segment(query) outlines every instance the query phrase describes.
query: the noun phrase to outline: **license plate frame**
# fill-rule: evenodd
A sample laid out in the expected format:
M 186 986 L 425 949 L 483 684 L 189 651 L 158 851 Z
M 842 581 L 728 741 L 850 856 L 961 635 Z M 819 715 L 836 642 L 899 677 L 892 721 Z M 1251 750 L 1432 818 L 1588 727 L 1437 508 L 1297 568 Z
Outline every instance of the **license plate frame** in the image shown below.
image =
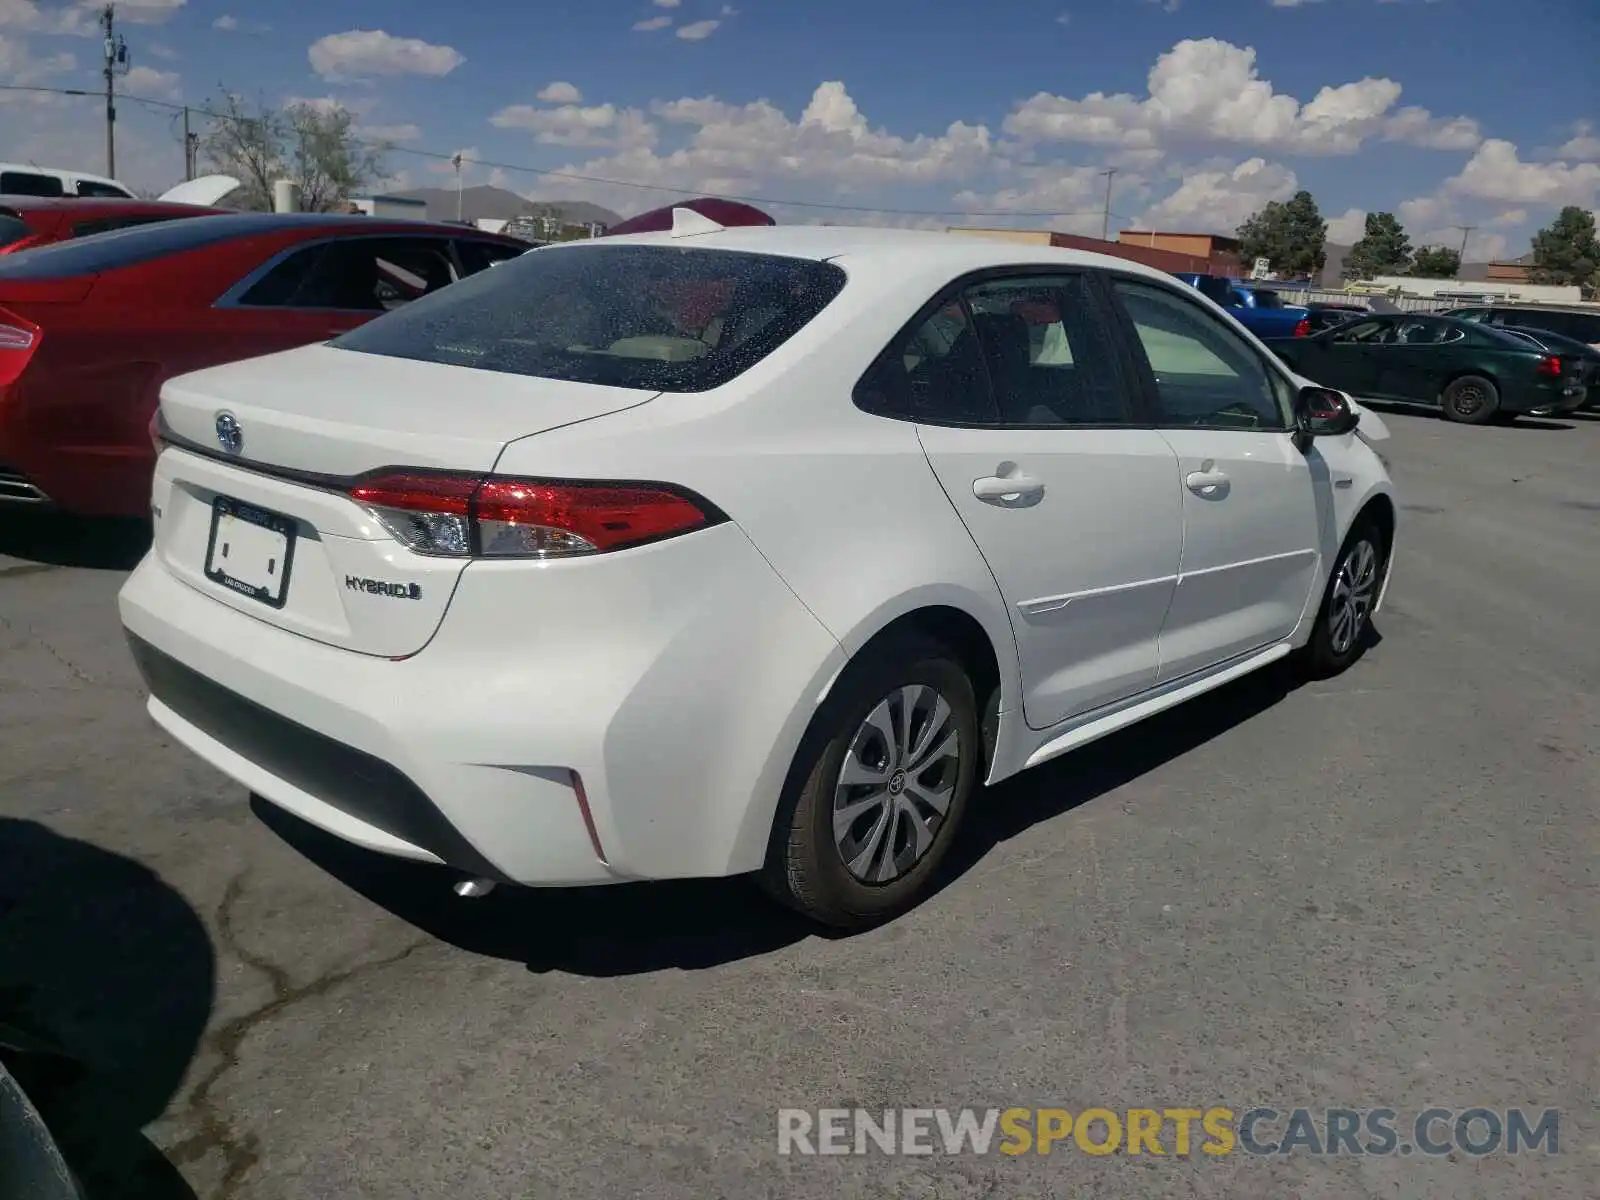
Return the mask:
M 271 608 L 281 610 L 287 602 L 299 525 L 295 519 L 231 497 L 218 495 L 213 498 L 210 528 L 203 569 L 205 576 L 213 583 Z M 238 576 L 219 565 L 229 554 L 237 542 L 243 555 L 234 561 L 246 564 Z M 269 584 L 277 582 L 276 591 Z

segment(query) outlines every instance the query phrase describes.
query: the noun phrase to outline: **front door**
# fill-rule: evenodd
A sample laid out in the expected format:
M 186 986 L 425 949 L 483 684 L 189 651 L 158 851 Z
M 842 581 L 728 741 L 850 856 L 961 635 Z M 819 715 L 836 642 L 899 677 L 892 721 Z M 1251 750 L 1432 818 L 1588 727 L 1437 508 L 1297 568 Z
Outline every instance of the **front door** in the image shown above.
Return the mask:
M 1058 273 L 986 281 L 973 285 L 929 321 L 901 352 L 923 412 L 950 413 L 949 419 L 919 421 L 919 435 L 937 478 L 987 561 L 1006 602 L 1019 653 L 1027 724 L 1039 730 L 1143 691 L 1157 680 L 1159 630 L 1173 595 L 1181 549 L 1182 517 L 1176 458 L 1157 431 L 1138 427 L 1135 402 L 1095 289 L 1082 274 Z M 940 380 L 956 381 L 949 401 L 939 400 Z M 970 396 L 992 388 L 992 400 L 973 406 Z
M 1163 682 L 1208 669 L 1288 637 L 1297 626 L 1319 578 L 1320 526 L 1313 466 L 1291 441 L 1293 389 L 1285 377 L 1223 323 L 1173 287 L 1122 277 L 1111 285 L 1141 359 L 1139 365 L 1153 399 L 1159 431 L 1178 457 L 1184 532 L 1178 581 L 1160 639 L 1159 679 Z

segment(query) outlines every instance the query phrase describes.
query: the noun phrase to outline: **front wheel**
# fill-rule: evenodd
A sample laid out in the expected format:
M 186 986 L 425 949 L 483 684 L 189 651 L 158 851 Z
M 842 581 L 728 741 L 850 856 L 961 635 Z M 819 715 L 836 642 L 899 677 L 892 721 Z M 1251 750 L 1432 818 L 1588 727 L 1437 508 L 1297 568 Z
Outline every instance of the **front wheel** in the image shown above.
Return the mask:
M 1303 653 L 1304 664 L 1313 677 L 1324 678 L 1339 674 L 1353 664 L 1364 651 L 1383 577 L 1387 548 L 1379 530 L 1369 520 L 1352 530 L 1334 565 L 1312 635 Z
M 842 928 L 862 928 L 892 917 L 917 902 L 952 842 L 978 779 L 982 740 L 974 688 L 966 672 L 946 648 L 919 639 L 886 646 L 851 665 L 808 731 L 775 822 L 763 885 L 772 897 L 821 923 Z
M 1489 379 L 1473 374 L 1454 379 L 1444 390 L 1441 397 L 1443 412 L 1446 418 L 1455 422 L 1482 425 L 1493 421 L 1500 410 L 1500 398 L 1495 384 Z

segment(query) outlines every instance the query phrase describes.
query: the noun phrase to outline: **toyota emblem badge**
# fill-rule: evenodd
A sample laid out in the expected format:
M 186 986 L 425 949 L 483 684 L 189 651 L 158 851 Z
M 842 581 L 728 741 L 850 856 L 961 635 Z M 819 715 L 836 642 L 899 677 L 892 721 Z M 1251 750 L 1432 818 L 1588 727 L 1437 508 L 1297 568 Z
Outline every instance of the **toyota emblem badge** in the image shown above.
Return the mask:
M 227 453 L 238 455 L 243 449 L 243 431 L 237 419 L 230 413 L 222 412 L 216 416 L 215 427 L 218 442 Z

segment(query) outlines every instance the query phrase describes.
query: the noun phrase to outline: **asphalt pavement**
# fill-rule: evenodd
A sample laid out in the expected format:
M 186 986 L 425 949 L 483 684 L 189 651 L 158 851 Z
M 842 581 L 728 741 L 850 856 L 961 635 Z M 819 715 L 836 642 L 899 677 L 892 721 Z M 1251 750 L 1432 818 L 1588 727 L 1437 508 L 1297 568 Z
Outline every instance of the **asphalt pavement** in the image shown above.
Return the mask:
M 28 1013 L 89 1064 L 52 1102 L 93 1171 L 141 1171 L 142 1194 L 163 1200 L 445 1197 L 857 1198 L 1224 1197 L 1231 1199 L 1592 1197 L 1600 1169 L 1600 974 L 1596 954 L 1600 826 L 1600 421 L 1583 415 L 1481 430 L 1390 412 L 1392 466 L 1403 504 L 1398 566 L 1376 646 L 1339 680 L 1297 687 L 1281 672 L 1246 680 L 983 794 L 944 887 L 891 926 L 851 938 L 820 936 L 731 881 L 453 898 L 444 874 L 354 852 L 264 807 L 163 737 L 149 720 L 115 612 L 115 591 L 140 550 L 138 529 L 0 517 L 0 1010 Z M 779 1108 L 1011 1107 L 1397 1109 L 1561 1109 L 1558 1155 L 1089 1155 L 1067 1143 L 1049 1155 L 780 1157 Z

